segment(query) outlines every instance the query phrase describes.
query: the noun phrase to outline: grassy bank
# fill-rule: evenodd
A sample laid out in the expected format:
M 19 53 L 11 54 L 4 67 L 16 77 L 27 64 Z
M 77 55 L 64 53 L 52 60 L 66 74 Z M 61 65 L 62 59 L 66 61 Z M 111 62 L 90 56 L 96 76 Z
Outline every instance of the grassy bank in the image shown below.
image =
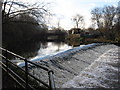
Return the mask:
M 119 46 L 119 40 L 113 40 L 107 39 L 104 37 L 91 38 L 81 37 L 80 35 L 76 34 L 70 34 L 72 35 L 68 35 L 66 38 L 66 42 L 70 45 L 77 46 L 81 44 L 85 44 L 96 43 L 107 43 L 114 44 Z

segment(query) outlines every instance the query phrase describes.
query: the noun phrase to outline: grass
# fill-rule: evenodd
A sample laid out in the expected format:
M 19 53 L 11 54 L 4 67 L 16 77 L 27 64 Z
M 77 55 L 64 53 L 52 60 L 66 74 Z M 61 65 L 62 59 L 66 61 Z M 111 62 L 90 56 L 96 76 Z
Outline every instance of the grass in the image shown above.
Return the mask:
M 119 42 L 117 41 L 109 40 L 105 38 L 101 37 L 99 38 L 89 38 L 85 39 L 85 42 L 94 43 L 113 43 L 114 44 Z
M 70 34 L 72 35 L 68 35 L 66 39 L 67 43 L 71 45 L 78 46 L 81 44 L 85 44 L 96 43 L 107 43 L 114 44 L 119 46 L 119 44 L 118 40 L 109 40 L 104 37 L 92 38 L 88 38 L 80 37 L 80 35 L 76 34 Z

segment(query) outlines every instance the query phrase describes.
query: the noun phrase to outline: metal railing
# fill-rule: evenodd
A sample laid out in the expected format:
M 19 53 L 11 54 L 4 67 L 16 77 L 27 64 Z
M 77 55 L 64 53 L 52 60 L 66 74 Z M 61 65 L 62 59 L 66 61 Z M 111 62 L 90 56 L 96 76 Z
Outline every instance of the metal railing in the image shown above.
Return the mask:
M 37 64 L 33 62 L 29 61 L 25 58 L 12 52 L 0 47 L 0 51 L 1 49 L 3 54 L 4 53 L 6 55 L 0 54 L 0 57 L 2 57 L 2 61 L 1 59 L 0 62 L 2 65 L 3 70 L 5 70 L 10 77 L 21 87 L 26 89 L 27 90 L 30 88 L 34 90 L 35 90 L 35 86 L 34 88 L 28 81 L 29 78 L 32 78 L 32 81 L 34 78 L 34 81 L 38 82 L 45 86 L 46 87 L 51 90 L 55 90 L 55 84 L 53 76 L 53 72 L 52 70 L 48 68 Z M 39 79 L 33 75 L 28 72 L 28 64 L 30 64 L 36 66 L 36 67 L 41 69 L 45 71 L 47 71 L 49 80 L 49 84 L 45 83 L 44 81 Z M 18 66 L 9 59 L 8 58 L 8 54 L 9 54 L 22 60 L 24 60 L 25 64 L 25 69 L 22 68 Z M 15 72 L 17 71 L 13 70 L 16 68 L 20 70 L 22 71 L 20 72 L 24 72 L 24 77 L 26 78 L 21 77 L 21 75 L 17 75 L 19 74 Z M 12 69 L 11 66 L 14 67 L 16 67 Z

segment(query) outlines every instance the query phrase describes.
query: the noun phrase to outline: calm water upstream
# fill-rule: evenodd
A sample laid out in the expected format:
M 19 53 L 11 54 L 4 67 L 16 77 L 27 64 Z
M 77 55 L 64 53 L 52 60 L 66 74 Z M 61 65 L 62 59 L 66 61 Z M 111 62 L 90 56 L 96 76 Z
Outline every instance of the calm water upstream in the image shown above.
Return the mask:
M 28 59 L 31 60 L 38 58 L 42 58 L 46 56 L 46 57 L 49 56 L 54 55 L 60 52 L 62 52 L 66 50 L 74 48 L 74 46 L 70 44 L 68 44 L 64 42 L 31 42 L 27 43 L 28 42 L 21 44 L 13 44 L 11 48 L 11 46 L 7 47 L 10 48 L 7 50 L 9 50 Z M 11 57 L 11 59 L 16 59 L 13 57 Z M 79 46 L 80 46 L 80 44 L 76 45 Z
M 66 50 L 73 48 L 73 47 L 69 45 L 62 42 L 57 43 L 53 42 L 47 42 L 46 44 L 40 43 L 40 47 L 37 53 L 37 55 L 29 59 L 34 59 L 43 57 L 53 55 Z

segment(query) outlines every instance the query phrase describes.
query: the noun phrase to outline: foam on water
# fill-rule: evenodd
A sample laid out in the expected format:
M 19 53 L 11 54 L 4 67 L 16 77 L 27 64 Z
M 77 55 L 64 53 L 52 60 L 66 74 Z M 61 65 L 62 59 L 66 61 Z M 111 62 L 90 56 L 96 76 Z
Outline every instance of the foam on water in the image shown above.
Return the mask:
M 104 43 L 91 43 L 93 44 L 84 45 L 70 49 L 62 51 L 48 55 L 41 57 L 39 57 L 39 56 L 32 59 L 29 61 L 36 62 L 37 62 L 41 60 L 50 58 L 55 57 L 62 57 L 69 56 L 70 53 L 77 52 L 77 51 L 86 49 L 94 47 L 98 45 L 102 45 Z M 25 63 L 24 62 L 20 62 L 16 64 L 19 66 L 22 67 L 26 66 L 25 65 Z
M 114 49 L 111 49 L 102 55 L 97 59 L 88 67 L 77 76 L 76 76 L 71 80 L 64 84 L 63 85 L 62 87 L 65 88 L 72 88 L 70 87 L 75 88 L 96 88 L 100 87 L 105 88 L 115 88 L 119 86 L 118 83 L 118 76 L 119 74 L 117 73 L 120 73 L 118 69 L 119 62 L 118 55 L 118 48 Z

